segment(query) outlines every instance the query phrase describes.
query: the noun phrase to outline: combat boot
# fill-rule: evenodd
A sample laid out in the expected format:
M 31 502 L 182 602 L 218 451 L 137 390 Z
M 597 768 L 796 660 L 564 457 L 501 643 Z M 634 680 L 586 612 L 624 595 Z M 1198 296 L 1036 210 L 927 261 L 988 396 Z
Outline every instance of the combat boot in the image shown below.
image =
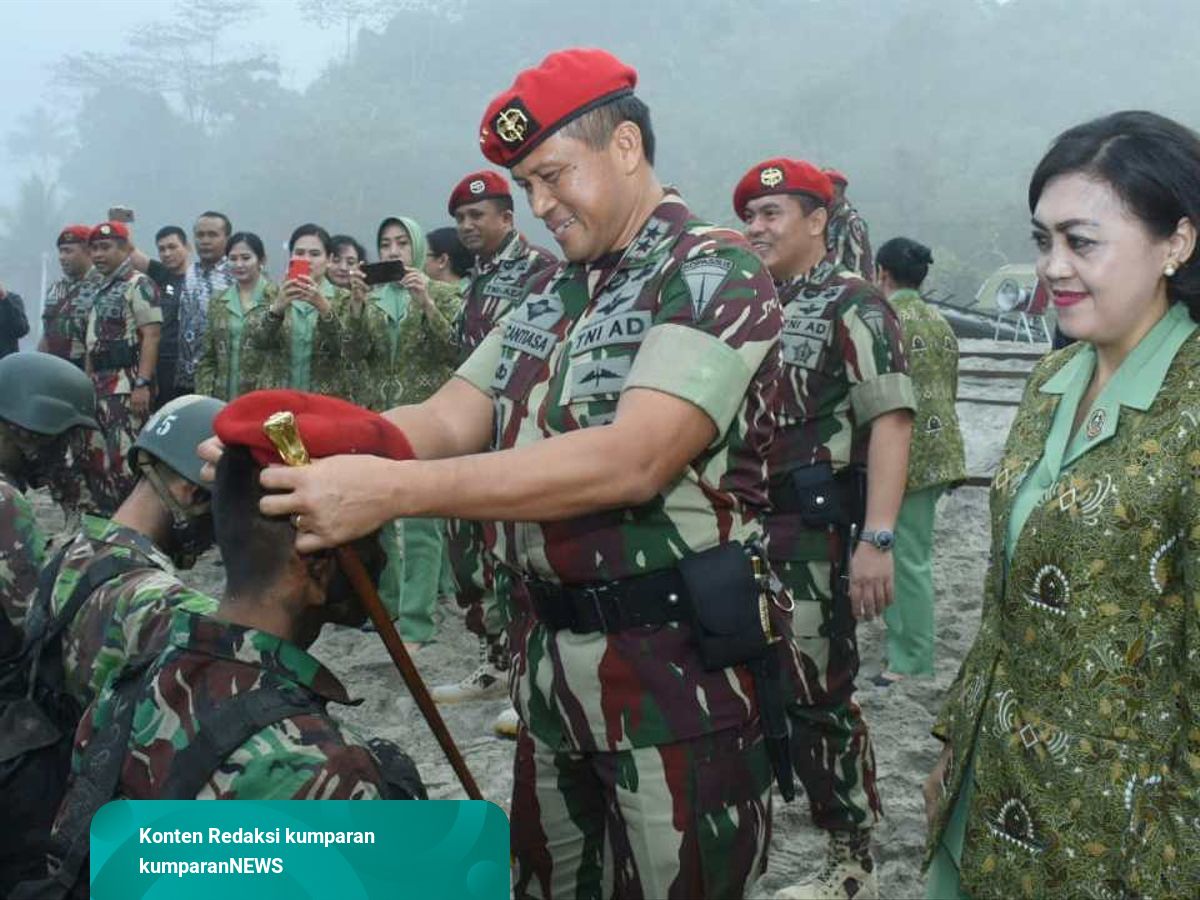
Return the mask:
M 834 831 L 829 833 L 829 845 L 825 862 L 820 871 L 811 880 L 782 889 L 775 894 L 775 900 L 878 900 L 879 894 L 876 866 L 871 850 L 871 833 L 869 829 L 854 831 Z
M 480 648 L 479 665 L 474 671 L 457 683 L 435 686 L 430 692 L 433 700 L 438 703 L 449 704 L 474 701 L 500 699 L 507 696 L 507 673 L 499 668 L 489 659 L 487 639 L 480 638 Z

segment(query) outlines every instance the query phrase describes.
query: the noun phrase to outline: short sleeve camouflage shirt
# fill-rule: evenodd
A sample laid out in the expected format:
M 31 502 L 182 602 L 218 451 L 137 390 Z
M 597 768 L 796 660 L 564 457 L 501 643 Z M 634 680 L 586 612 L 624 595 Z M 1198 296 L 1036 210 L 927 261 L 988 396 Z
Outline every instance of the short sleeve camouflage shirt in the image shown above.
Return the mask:
M 474 350 L 524 295 L 527 284 L 534 278 L 557 265 L 558 261 L 550 251 L 532 244 L 521 234 L 513 230 L 498 252 L 487 262 L 477 264 L 471 275 L 456 326 L 456 341 L 463 361 Z

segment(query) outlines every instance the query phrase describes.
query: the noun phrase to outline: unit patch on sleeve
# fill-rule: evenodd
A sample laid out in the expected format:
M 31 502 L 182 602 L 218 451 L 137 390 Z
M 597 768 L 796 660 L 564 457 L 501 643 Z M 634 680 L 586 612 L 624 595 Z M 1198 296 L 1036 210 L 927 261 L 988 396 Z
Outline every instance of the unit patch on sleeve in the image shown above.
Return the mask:
M 633 356 L 590 360 L 576 360 L 572 362 L 566 396 L 564 403 L 620 393 L 631 369 Z
M 576 355 L 607 346 L 621 344 L 640 343 L 651 326 L 652 318 L 650 311 L 640 311 L 620 312 L 588 323 L 578 330 L 572 339 L 570 353 Z
M 695 319 L 700 320 L 709 304 L 731 271 L 733 264 L 732 260 L 713 256 L 708 256 L 686 261 L 680 266 L 680 273 L 691 296 Z

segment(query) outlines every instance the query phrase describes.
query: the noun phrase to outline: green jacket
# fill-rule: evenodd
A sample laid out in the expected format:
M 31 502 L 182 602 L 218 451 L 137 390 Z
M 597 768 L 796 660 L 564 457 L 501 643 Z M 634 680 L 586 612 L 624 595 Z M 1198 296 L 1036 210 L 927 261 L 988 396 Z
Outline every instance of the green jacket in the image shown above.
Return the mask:
M 1119 398 L 1105 388 L 1063 453 L 1076 402 L 1090 376 L 1091 346 L 1081 343 L 1046 357 L 1033 372 L 990 491 L 992 546 L 979 633 L 948 695 L 934 733 L 951 744 L 955 755 L 929 846 L 938 845 L 961 791 L 966 762 L 973 759 L 975 794 L 967 815 L 961 863 L 963 889 L 973 898 L 1015 895 L 1161 897 L 1191 895 L 1200 878 L 1200 731 L 1194 706 L 1200 695 L 1200 414 L 1195 373 L 1200 370 L 1200 336 L 1180 305 L 1136 347 L 1110 383 L 1123 379 Z M 1010 539 L 1014 505 L 1025 522 Z
M 256 287 L 250 310 L 243 310 L 236 284 L 209 300 L 207 315 L 207 330 L 204 338 L 201 358 L 197 366 L 195 377 L 195 392 L 228 401 L 243 393 L 256 389 L 256 384 L 243 382 L 244 368 L 242 362 L 245 322 L 254 309 L 274 302 L 281 290 L 278 286 L 262 277 Z
M 938 311 L 926 303 L 916 290 L 899 290 L 887 299 L 899 317 L 916 402 L 906 490 L 912 492 L 936 486 L 959 483 L 966 478 L 964 446 L 956 411 L 958 371 L 958 344 L 952 329 Z
M 336 396 L 346 396 L 346 375 L 343 351 L 344 336 L 341 317 L 349 293 L 326 283 L 325 292 L 333 308 L 328 315 L 319 315 L 312 307 L 300 308 L 302 304 L 292 303 L 282 316 L 271 314 L 269 303 L 253 308 L 245 317 L 241 362 L 243 390 L 289 388 Z M 306 359 L 296 358 L 297 339 L 296 328 L 300 319 L 307 319 L 312 338 Z

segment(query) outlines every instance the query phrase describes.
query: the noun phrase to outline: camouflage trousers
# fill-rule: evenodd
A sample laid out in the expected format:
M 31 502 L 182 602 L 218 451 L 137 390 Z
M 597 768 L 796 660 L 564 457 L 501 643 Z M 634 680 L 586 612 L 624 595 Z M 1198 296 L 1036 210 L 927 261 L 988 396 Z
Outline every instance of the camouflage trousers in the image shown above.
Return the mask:
M 756 724 L 747 729 L 731 729 L 675 743 L 615 752 L 583 753 L 553 749 L 534 739 L 523 726 L 517 740 L 511 822 L 512 851 L 515 865 L 514 894 L 517 898 L 741 898 L 765 869 L 771 832 L 771 771 Z
M 47 484 L 52 498 L 62 509 L 66 525 L 64 531 L 73 535 L 78 529 L 82 513 L 96 514 L 100 512 L 95 496 L 96 475 L 103 470 L 98 464 L 89 465 L 89 457 L 103 442 L 98 432 L 77 426 L 68 433 L 67 450 L 62 468 L 55 471 Z
M 792 644 L 801 678 L 799 694 L 788 706 L 791 734 L 791 753 L 794 769 L 807 794 L 816 827 L 826 830 L 853 830 L 872 827 L 883 815 L 877 790 L 875 756 L 865 720 L 853 696 L 859 665 L 856 624 L 845 598 L 836 608 L 831 596 L 831 566 L 828 562 L 773 561 L 772 568 L 795 597 Z
M 85 484 L 92 495 L 92 504 L 100 515 L 110 517 L 130 493 L 138 477 L 129 464 L 129 452 L 146 420 L 144 415 L 134 413 L 130 406 L 130 396 L 126 394 L 97 396 L 96 419 L 101 431 L 85 431 L 86 443 L 80 450 Z
M 505 609 L 508 590 L 508 580 L 486 549 L 482 524 L 474 521 L 452 519 L 447 521 L 446 530 L 450 563 L 457 590 L 456 594 L 458 605 L 466 611 L 465 621 L 468 630 L 486 641 L 488 648 L 488 661 L 500 671 L 507 671 L 510 665 L 510 658 L 506 627 L 508 616 Z

